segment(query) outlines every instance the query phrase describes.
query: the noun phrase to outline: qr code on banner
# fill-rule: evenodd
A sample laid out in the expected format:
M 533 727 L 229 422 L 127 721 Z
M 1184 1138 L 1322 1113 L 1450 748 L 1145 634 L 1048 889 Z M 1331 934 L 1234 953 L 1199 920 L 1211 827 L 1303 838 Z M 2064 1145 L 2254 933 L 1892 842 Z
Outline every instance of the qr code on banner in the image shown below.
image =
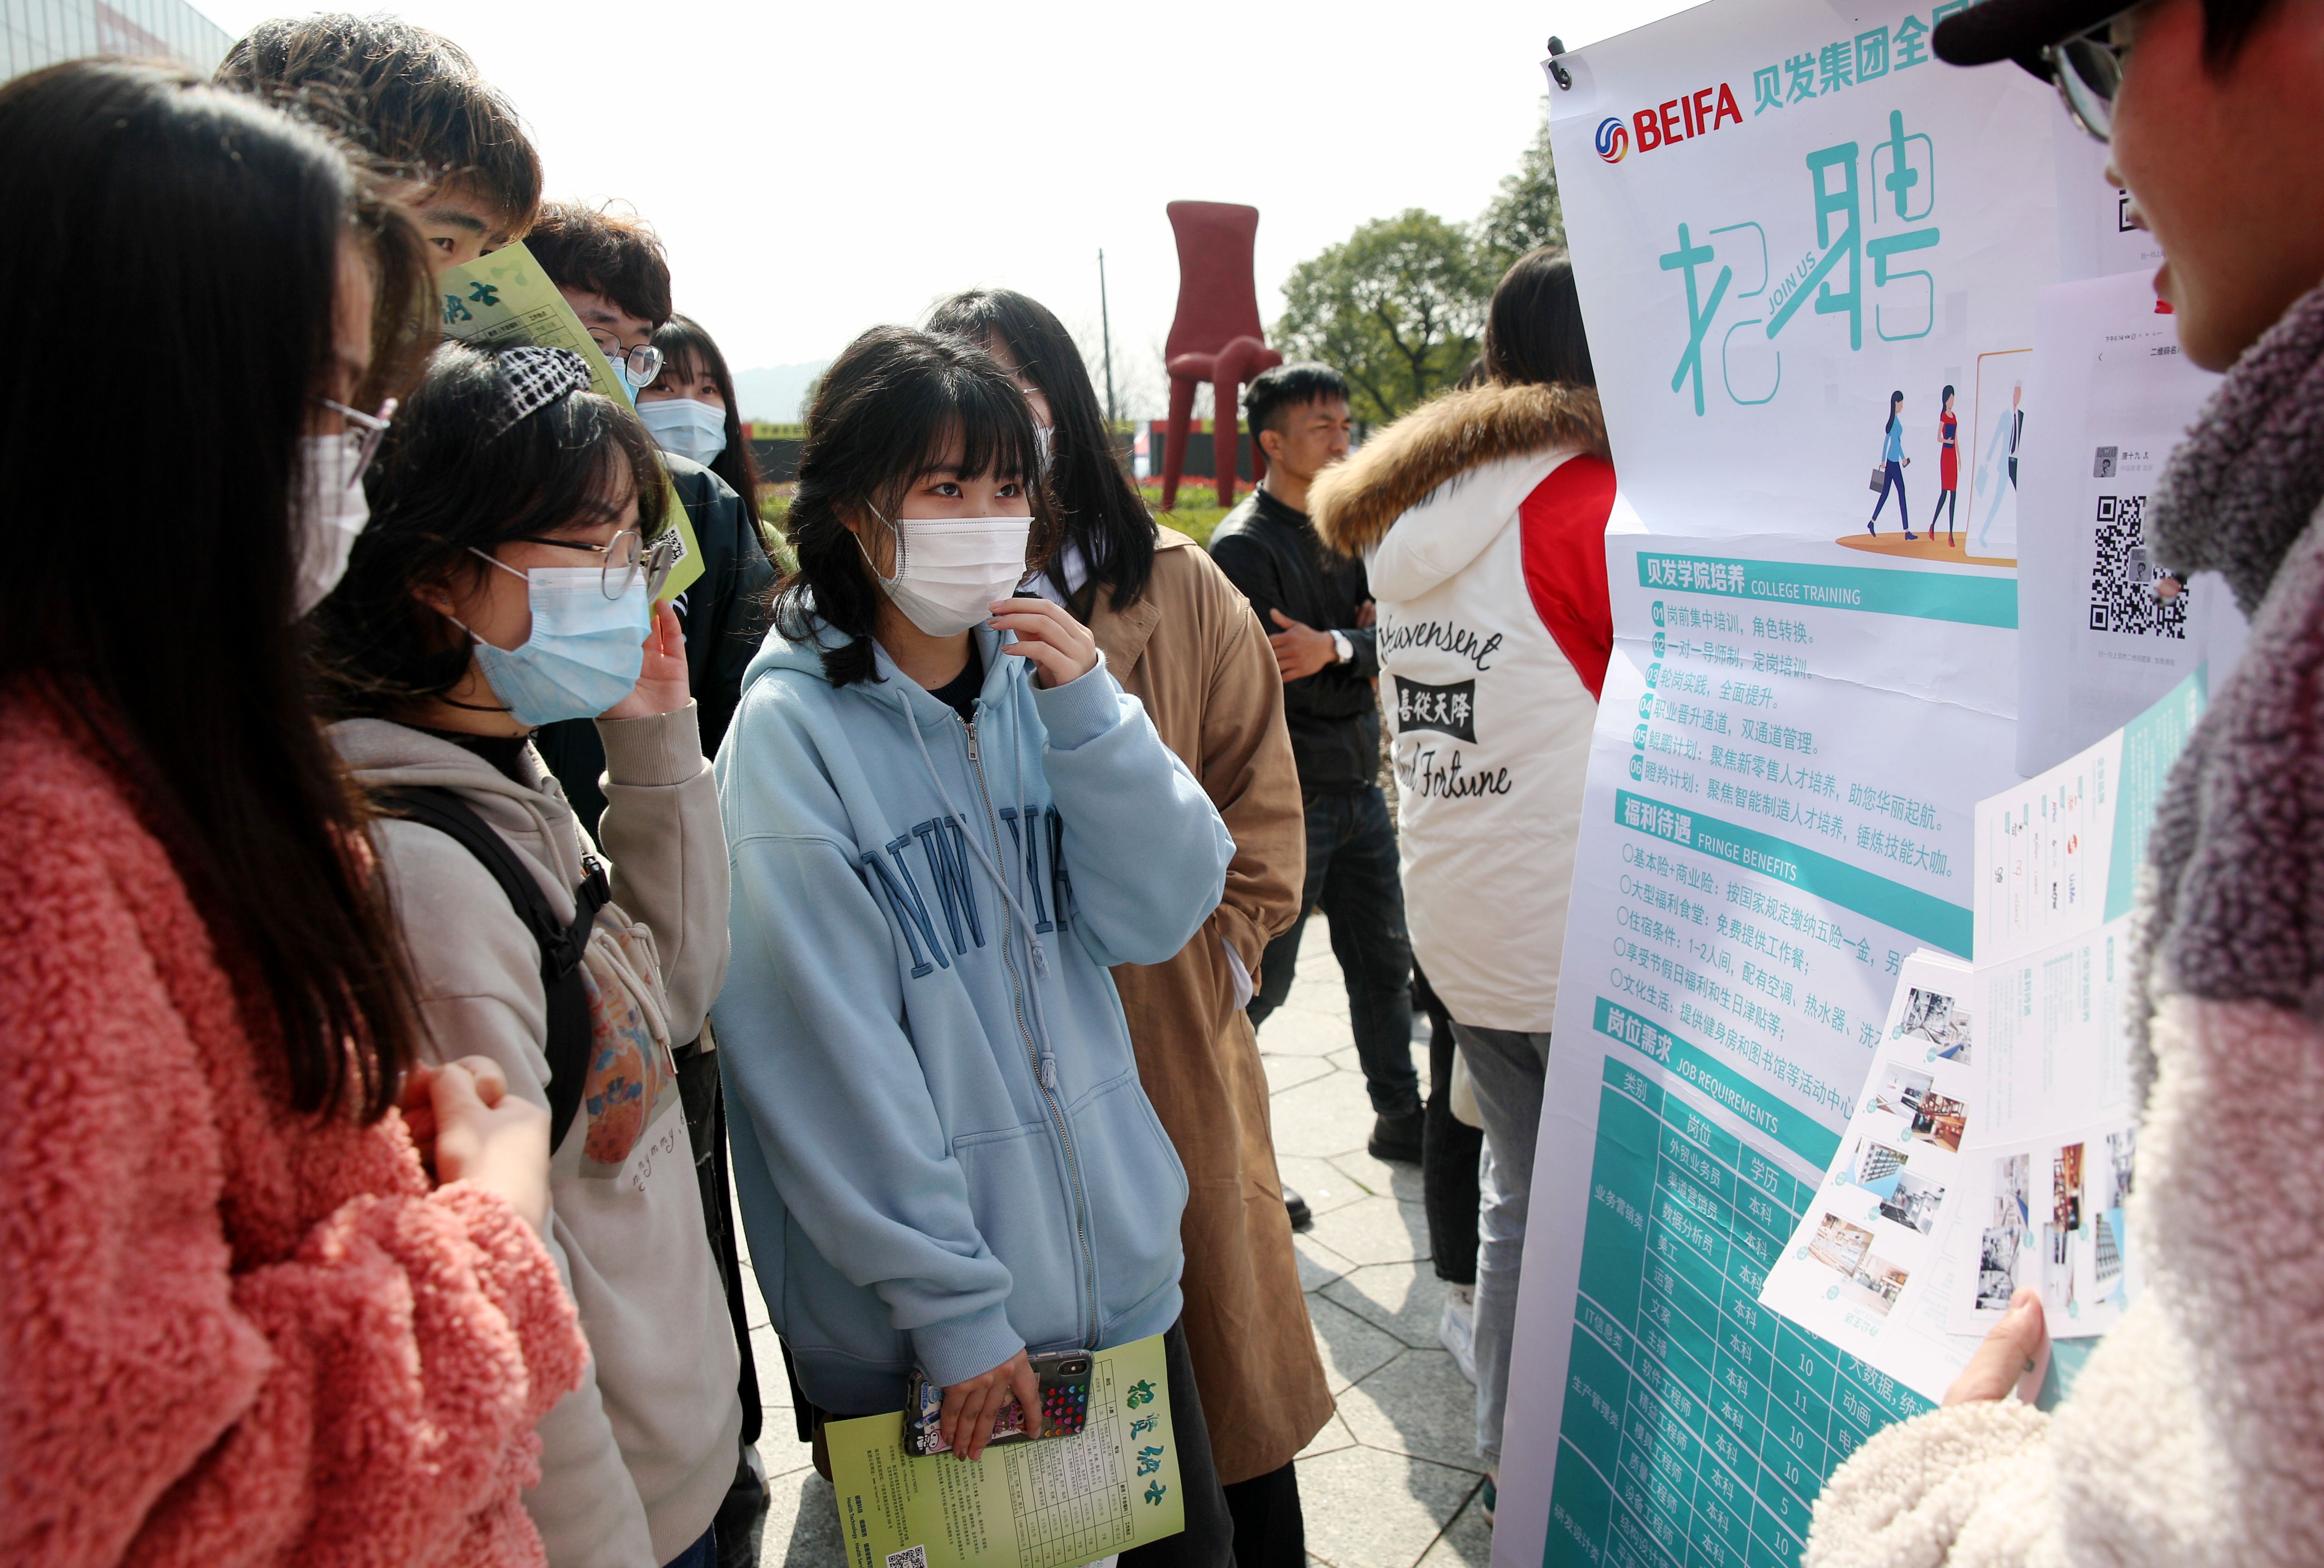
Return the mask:
M 2102 495 L 2098 499 L 2096 544 L 2089 620 L 2090 630 L 2184 640 L 2189 598 L 2183 592 L 2165 600 L 2154 589 L 2160 574 L 2151 559 L 2142 529 L 2146 496 Z
M 886 1568 L 927 1568 L 927 1550 L 924 1545 L 911 1546 L 900 1551 L 886 1554 Z

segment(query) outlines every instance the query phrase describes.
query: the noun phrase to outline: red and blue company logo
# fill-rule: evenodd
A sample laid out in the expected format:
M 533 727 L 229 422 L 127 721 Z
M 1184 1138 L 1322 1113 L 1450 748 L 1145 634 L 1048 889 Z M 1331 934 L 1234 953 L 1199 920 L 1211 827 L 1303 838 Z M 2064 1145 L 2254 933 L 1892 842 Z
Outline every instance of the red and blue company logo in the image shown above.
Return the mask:
M 1725 127 L 1730 121 L 1739 126 L 1744 119 L 1730 86 L 1723 82 L 1637 112 L 1628 123 L 1609 116 L 1596 128 L 1595 145 L 1602 160 L 1618 163 L 1628 154 L 1632 138 L 1641 153 Z

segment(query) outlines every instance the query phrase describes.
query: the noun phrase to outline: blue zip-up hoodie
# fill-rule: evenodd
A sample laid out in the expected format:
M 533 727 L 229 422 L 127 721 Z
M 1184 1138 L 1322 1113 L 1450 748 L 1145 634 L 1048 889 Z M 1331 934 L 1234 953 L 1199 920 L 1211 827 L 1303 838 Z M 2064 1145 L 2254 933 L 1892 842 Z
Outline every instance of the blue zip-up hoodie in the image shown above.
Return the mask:
M 1026 660 L 1002 655 L 997 632 L 975 631 L 985 674 L 973 726 L 878 654 L 878 679 L 835 689 L 823 676 L 819 644 L 769 634 L 715 767 L 732 862 L 733 959 L 714 1017 L 729 1102 L 735 1180 L 753 1261 L 805 1392 L 823 1409 L 853 1416 L 899 1408 L 915 1362 L 939 1386 L 986 1372 L 1021 1349 L 1099 1348 L 1163 1332 L 1179 1314 L 1184 1170 L 1142 1089 L 1110 965 L 1167 960 L 1189 940 L 1221 899 L 1232 842 L 1204 792 L 1102 666 L 1064 687 L 1038 690 Z

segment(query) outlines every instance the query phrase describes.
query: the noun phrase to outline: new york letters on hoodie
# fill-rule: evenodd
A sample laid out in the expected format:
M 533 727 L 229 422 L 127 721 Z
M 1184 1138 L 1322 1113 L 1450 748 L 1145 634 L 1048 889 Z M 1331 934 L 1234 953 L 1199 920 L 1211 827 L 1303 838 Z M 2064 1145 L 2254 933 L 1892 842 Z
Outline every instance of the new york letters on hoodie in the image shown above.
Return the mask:
M 734 965 L 715 1009 L 742 1214 L 771 1309 L 809 1398 L 840 1415 L 898 1409 L 915 1364 L 940 1387 L 986 1372 L 1019 1351 L 1105 1347 L 1167 1330 L 1178 1315 L 1183 1170 L 1141 1087 L 1111 965 L 1160 961 L 1179 952 L 1219 902 L 1232 845 L 1208 798 L 1102 666 L 1061 687 L 1036 689 L 1025 660 L 1001 657 L 999 634 L 978 629 L 984 682 L 968 721 L 878 657 L 876 678 L 833 687 L 815 641 L 769 636 L 717 765 L 733 865 Z

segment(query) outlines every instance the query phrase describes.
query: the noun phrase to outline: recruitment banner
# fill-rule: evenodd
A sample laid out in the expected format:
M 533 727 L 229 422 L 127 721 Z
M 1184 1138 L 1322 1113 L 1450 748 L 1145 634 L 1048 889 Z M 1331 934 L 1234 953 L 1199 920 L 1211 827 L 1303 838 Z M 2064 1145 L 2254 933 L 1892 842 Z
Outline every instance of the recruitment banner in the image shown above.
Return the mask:
M 1552 91 L 1553 140 L 1573 256 L 1620 483 L 1637 521 L 1607 541 L 1617 644 L 1598 716 L 1530 1213 L 1495 1545 L 1497 1564 L 1795 1564 L 1822 1480 L 1871 1431 L 1928 1407 L 1923 1393 L 1761 1305 L 1769 1273 L 1836 1165 L 1877 1053 L 1898 1028 L 1952 1027 L 1897 990 L 1914 953 L 1972 955 L 1976 803 L 2015 783 L 2022 479 L 2039 294 L 2061 275 L 2055 92 L 2015 68 L 1960 71 L 1934 60 L 1928 35 L 1958 5 L 1844 13 L 1799 0 L 1722 0 L 1562 58 L 1572 87 Z M 1912 1266 L 1849 1257 L 1861 1333 L 1942 1335 L 1941 1312 L 1894 1312 Z M 2096 181 L 2073 230 L 2082 251 L 2126 265 L 2104 233 L 2116 195 Z M 1952 1132 L 1932 1108 L 1932 1146 Z

